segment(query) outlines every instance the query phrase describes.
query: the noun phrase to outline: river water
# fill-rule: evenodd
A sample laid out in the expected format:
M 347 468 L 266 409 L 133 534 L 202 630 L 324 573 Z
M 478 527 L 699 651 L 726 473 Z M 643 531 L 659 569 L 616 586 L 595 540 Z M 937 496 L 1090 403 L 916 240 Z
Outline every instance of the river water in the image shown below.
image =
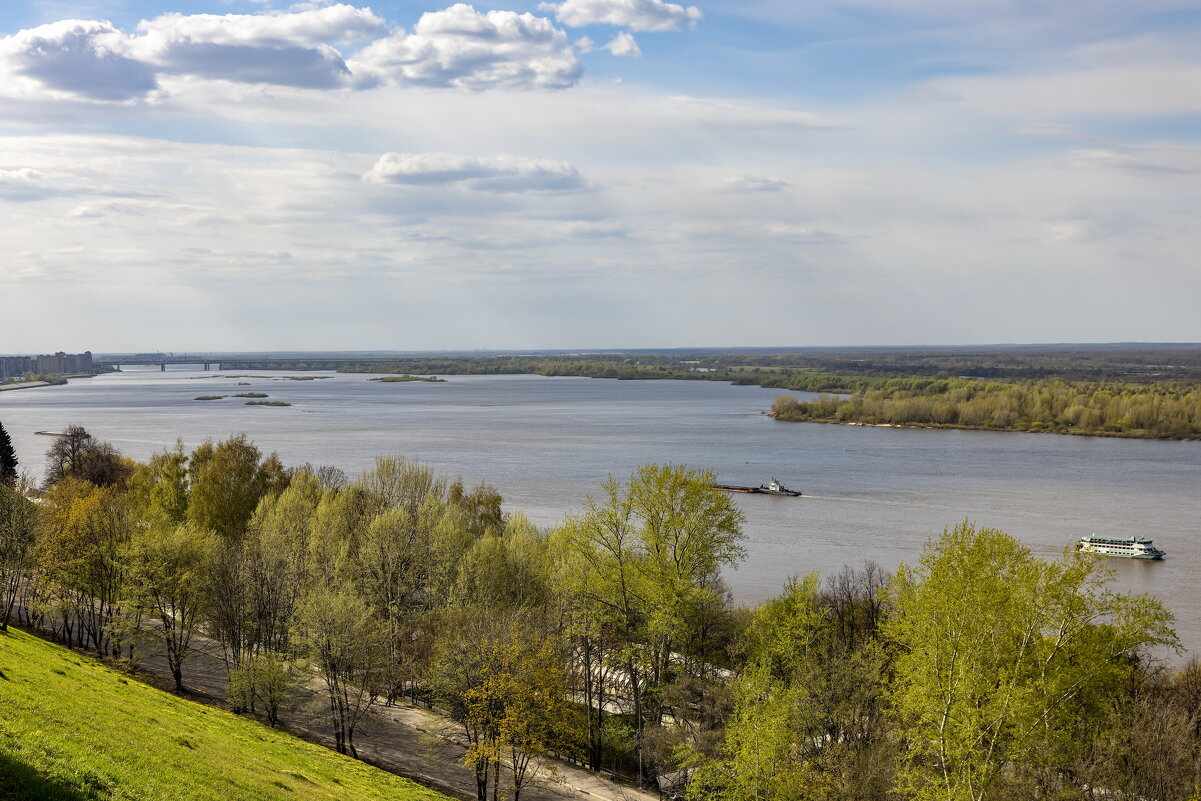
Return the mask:
M 419 459 L 449 477 L 493 484 L 506 499 L 506 509 L 522 511 L 538 525 L 551 526 L 583 505 L 610 473 L 623 480 L 641 463 L 666 462 L 714 469 L 723 483 L 757 485 L 775 477 L 804 497 L 734 496 L 746 515 L 746 559 L 728 578 L 737 599 L 752 604 L 777 593 L 788 575 L 816 570 L 824 575 L 871 560 L 889 570 L 916 559 L 927 539 L 965 519 L 1009 532 L 1044 557 L 1054 557 L 1082 534 L 1149 536 L 1170 555 L 1161 563 L 1111 559 L 1120 589 L 1157 595 L 1176 614 L 1179 636 L 1191 653 L 1201 652 L 1201 444 L 1049 435 L 779 423 L 763 415 L 779 391 L 699 381 L 631 381 L 539 376 L 450 376 L 445 383 L 380 383 L 363 376 L 325 373 L 221 373 L 179 369 L 133 369 L 53 387 L 0 392 L 0 420 L 9 431 L 23 468 L 40 476 L 50 438 L 35 434 L 77 423 L 139 461 L 181 439 L 189 449 L 205 440 L 246 432 L 264 452 L 276 451 L 286 464 L 333 464 L 355 476 L 383 453 Z M 261 391 L 291 407 L 249 407 L 240 398 L 195 402 L 196 395 L 227 395 Z M 288 381 L 288 376 L 326 376 L 309 381 Z

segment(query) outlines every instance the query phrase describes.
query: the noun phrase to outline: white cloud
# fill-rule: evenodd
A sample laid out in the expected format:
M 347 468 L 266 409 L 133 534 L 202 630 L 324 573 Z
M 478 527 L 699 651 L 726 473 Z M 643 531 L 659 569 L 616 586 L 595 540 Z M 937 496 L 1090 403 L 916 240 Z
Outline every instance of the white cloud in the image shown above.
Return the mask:
M 583 36 L 575 41 L 573 45 L 577 53 L 586 54 L 594 51 L 596 48 L 595 42 L 588 36 Z
M 528 192 L 547 193 L 577 192 L 587 188 L 587 183 L 575 167 L 566 162 L 531 159 L 507 155 L 485 158 L 465 156 L 447 153 L 386 153 L 362 179 L 370 183 L 427 186 L 457 185 L 477 191 L 516 193 Z
M 686 25 L 693 25 L 703 17 L 701 11 L 695 6 L 684 6 L 659 0 L 566 0 L 562 4 L 542 3 L 538 8 L 553 12 L 560 23 L 574 27 L 601 24 L 623 27 L 643 32 L 675 30 Z
M 966 167 L 962 163 L 865 165 L 862 159 L 840 167 L 819 135 L 800 148 L 795 134 L 769 161 L 760 140 L 734 128 L 711 157 L 676 159 L 665 145 L 647 164 L 611 163 L 596 154 L 596 146 L 621 131 L 599 128 L 603 115 L 620 121 L 623 97 L 597 109 L 595 116 L 564 129 L 545 110 L 556 99 L 575 107 L 598 98 L 585 92 L 504 97 L 438 93 L 429 112 L 481 100 L 472 107 L 479 120 L 512 102 L 525 118 L 540 121 L 529 149 L 516 152 L 553 153 L 569 162 L 466 157 L 439 153 L 378 158 L 316 146 L 304 149 L 172 143 L 141 137 L 64 136 L 10 137 L 0 140 L 0 166 L 7 186 L 42 183 L 65 190 L 29 204 L 0 198 L 7 236 L 0 242 L 0 294 L 52 295 L 60 304 L 63 293 L 78 293 L 66 306 L 72 330 L 86 337 L 90 310 L 108 290 L 134 299 L 127 325 L 140 331 L 155 324 L 156 292 L 211 300 L 211 306 L 175 304 L 176 324 L 211 331 L 211 319 L 255 319 L 254 306 L 228 308 L 229 297 L 255 298 L 268 286 L 286 286 L 295 319 L 334 314 L 346 337 L 405 336 L 420 346 L 467 346 L 488 339 L 492 318 L 436 302 L 451 286 L 511 314 L 513 303 L 541 290 L 570 301 L 568 318 L 593 314 L 579 298 L 581 286 L 610 286 L 616 299 L 601 306 L 610 323 L 624 314 L 621 298 L 650 296 L 650 290 L 705 286 L 685 298 L 712 319 L 735 318 L 717 333 L 728 338 L 759 325 L 766 309 L 777 319 L 794 306 L 819 319 L 804 318 L 806 338 L 857 312 L 878 326 L 862 336 L 870 339 L 915 333 L 891 313 L 899 302 L 916 306 L 924 319 L 939 316 L 936 302 L 926 299 L 931 284 L 952 287 L 967 309 L 918 332 L 981 341 L 1011 332 L 1031 284 L 1059 297 L 1079 292 L 1090 316 L 1021 331 L 1030 339 L 1061 340 L 1099 314 L 1116 315 L 1128 328 L 1167 338 L 1196 319 L 1189 305 L 1201 290 L 1193 255 L 1201 244 L 1191 213 L 1196 183 L 1179 176 L 1111 167 L 1089 151 Z M 779 193 L 750 193 L 738 196 L 710 191 L 731 176 L 766 176 L 806 188 L 783 201 Z M 437 306 L 445 319 L 389 321 L 395 328 L 375 331 L 363 309 Z M 643 132 L 643 141 L 675 143 L 697 128 L 692 116 Z M 1151 163 L 1177 164 L 1185 145 L 1129 151 Z M 491 131 L 453 142 L 460 153 L 497 153 L 486 149 Z M 469 117 L 440 121 L 430 134 L 450 139 Z M 718 334 L 689 322 L 681 331 L 694 342 Z M 594 175 L 604 190 L 561 193 Z M 390 131 L 407 142 L 428 122 Z M 37 325 L 37 316 L 5 318 L 5 326 Z M 1174 286 L 1173 293 L 1148 288 L 1133 304 L 1129 288 Z M 468 342 L 434 342 L 455 328 Z M 858 127 L 828 139 L 837 142 L 865 134 Z M 638 150 L 635 139 L 619 139 L 614 148 Z M 601 341 L 611 328 L 580 332 Z M 138 198 L 116 198 L 113 190 L 142 192 Z M 1014 290 L 997 290 L 997 274 Z M 1054 318 L 1030 315 L 1020 325 Z M 630 336 L 652 336 L 637 324 Z M 366 108 L 379 98 L 357 96 Z M 772 341 L 765 323 L 759 341 Z
M 564 236 L 579 239 L 618 239 L 627 237 L 630 232 L 629 228 L 624 222 L 612 220 L 574 220 L 559 224 L 555 228 L 555 232 Z
M 171 76 L 312 89 L 369 88 L 382 84 L 467 89 L 560 89 L 575 85 L 583 68 L 564 32 L 546 18 L 506 11 L 479 12 L 464 3 L 423 15 L 409 34 L 399 29 L 365 46 L 349 64 L 338 48 L 378 36 L 387 23 L 370 10 L 339 3 L 320 7 L 303 6 L 288 12 L 219 15 L 170 13 L 139 23 L 135 34 L 128 35 L 107 22 L 68 20 L 19 32 L 0 40 L 0 93 L 109 102 L 133 102 L 180 89 L 180 81 L 159 84 Z
M 367 38 L 384 27 L 384 21 L 368 10 L 340 4 L 323 8 L 287 13 L 248 15 L 194 15 L 168 14 L 138 24 L 139 37 L 130 40 L 130 50 L 160 72 L 248 83 L 261 83 L 312 88 L 331 88 L 342 85 L 351 75 L 341 55 L 330 43 L 349 43 Z
M 642 53 L 634 37 L 628 32 L 623 31 L 619 33 L 609 42 L 603 48 L 609 50 L 612 55 L 620 57 L 641 57 Z
M 344 4 L 338 4 L 317 9 L 250 15 L 218 15 L 208 14 L 186 15 L 172 12 L 138 24 L 138 31 L 146 37 L 144 43 L 154 51 L 169 47 L 171 42 L 198 42 L 227 45 L 279 46 L 315 46 L 328 43 L 350 43 L 367 39 L 385 27 L 385 22 L 368 8 L 360 9 Z
M 722 182 L 721 189 L 728 192 L 778 192 L 791 185 L 785 181 L 754 175 L 747 174 L 730 178 Z
M 1121 146 L 1116 144 L 1106 147 L 1083 148 L 1069 151 L 1065 154 L 1065 165 L 1080 170 L 1114 170 L 1154 180 L 1179 176 L 1194 176 L 1201 173 L 1201 153 L 1195 148 L 1181 147 L 1171 148 L 1163 146 L 1147 147 Z
M 29 185 L 40 181 L 44 176 L 40 171 L 25 167 L 26 168 L 10 169 L 0 168 L 0 185 Z
M 26 167 L 14 169 L 8 169 L 0 168 L 0 198 L 15 201 L 27 201 L 38 200 L 57 193 L 54 189 L 47 186 L 44 175 L 41 171 Z
M 143 98 L 158 87 L 153 68 L 128 55 L 128 39 L 108 22 L 73 20 L 64 20 L 26 30 L 0 40 L 0 81 L 8 85 L 6 94 L 18 92 L 33 95 L 44 91 L 55 97 L 69 97 L 98 101 L 123 102 Z
M 367 83 L 386 83 L 443 88 L 451 87 L 475 90 L 498 88 L 521 89 L 561 89 L 574 85 L 581 75 L 581 66 L 565 33 L 545 18 L 508 11 L 477 12 L 472 6 L 460 3 L 443 10 L 423 14 L 411 34 L 399 31 L 366 47 L 350 62 L 352 70 Z
M 312 88 L 331 88 L 345 84 L 350 74 L 341 56 L 331 43 L 349 43 L 368 37 L 383 28 L 385 22 L 368 10 L 340 4 L 305 11 L 251 15 L 197 15 L 167 14 L 139 24 L 136 35 L 127 35 L 105 21 L 66 20 L 19 32 L 0 40 L 0 77 L 7 77 L 8 92 L 123 103 L 149 98 L 159 87 L 159 75 L 173 75 Z

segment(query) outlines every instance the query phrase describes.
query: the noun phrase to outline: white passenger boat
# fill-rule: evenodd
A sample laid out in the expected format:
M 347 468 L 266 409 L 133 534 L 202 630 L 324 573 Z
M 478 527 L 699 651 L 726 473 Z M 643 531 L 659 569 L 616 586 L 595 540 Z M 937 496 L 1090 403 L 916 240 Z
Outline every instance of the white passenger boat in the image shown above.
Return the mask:
M 1151 539 L 1135 537 L 1102 537 L 1095 534 L 1083 537 L 1077 542 L 1077 550 L 1109 556 L 1131 558 L 1160 560 L 1166 555 L 1164 551 L 1154 547 Z

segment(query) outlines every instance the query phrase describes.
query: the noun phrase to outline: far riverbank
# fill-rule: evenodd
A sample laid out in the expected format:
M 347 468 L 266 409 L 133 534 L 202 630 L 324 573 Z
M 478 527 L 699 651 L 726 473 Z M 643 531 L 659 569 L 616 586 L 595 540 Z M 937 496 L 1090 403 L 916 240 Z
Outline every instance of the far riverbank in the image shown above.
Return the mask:
M 1153 436 L 1137 432 L 1119 432 L 1042 429 L 1025 429 L 949 424 L 921 423 L 881 423 L 808 418 L 802 419 L 793 419 L 781 418 L 769 411 L 762 414 L 782 422 L 791 423 L 811 423 L 878 428 L 912 429 L 923 430 L 954 430 L 1005 433 L 1011 432 L 1045 434 L 1062 434 L 1084 437 L 1098 437 L 1128 439 L 1149 439 L 1169 441 L 1201 441 L 1201 434 L 1193 435 L 1169 435 Z

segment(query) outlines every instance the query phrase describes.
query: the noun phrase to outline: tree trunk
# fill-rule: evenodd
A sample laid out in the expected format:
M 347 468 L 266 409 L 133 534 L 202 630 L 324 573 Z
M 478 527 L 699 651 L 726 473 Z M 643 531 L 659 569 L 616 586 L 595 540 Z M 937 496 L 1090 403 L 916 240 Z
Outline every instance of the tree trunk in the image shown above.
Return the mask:
M 477 801 L 487 801 L 488 765 L 487 761 L 482 761 L 475 764 L 475 776 L 477 788 Z

